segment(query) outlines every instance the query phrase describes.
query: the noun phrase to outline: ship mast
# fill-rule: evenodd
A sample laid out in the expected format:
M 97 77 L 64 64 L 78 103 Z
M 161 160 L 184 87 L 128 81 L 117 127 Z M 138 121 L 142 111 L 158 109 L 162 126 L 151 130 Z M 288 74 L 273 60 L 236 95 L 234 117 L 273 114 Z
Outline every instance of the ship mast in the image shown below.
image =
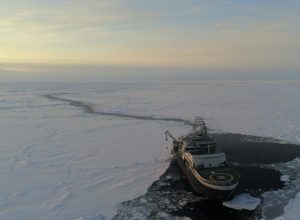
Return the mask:
M 202 134 L 202 135 L 206 136 L 207 134 L 207 128 L 203 118 L 198 116 L 199 117 L 196 117 L 194 122 L 193 125 L 193 130 L 197 132 L 198 131 L 199 133 L 199 130 Z

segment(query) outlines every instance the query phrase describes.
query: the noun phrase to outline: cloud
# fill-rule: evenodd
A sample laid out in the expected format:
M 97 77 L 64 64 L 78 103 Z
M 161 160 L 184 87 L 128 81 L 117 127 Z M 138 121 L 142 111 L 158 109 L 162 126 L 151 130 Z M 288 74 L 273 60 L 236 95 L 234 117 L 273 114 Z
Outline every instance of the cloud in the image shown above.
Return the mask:
M 300 56 L 299 38 L 300 34 L 298 9 L 299 4 L 294 1 L 278 2 L 270 5 L 268 1 L 256 1 L 252 2 L 236 1 L 206 1 L 180 0 L 152 1 L 140 0 L 136 1 L 128 0 L 87 0 L 83 1 L 75 0 L 46 0 L 42 1 L 34 0 L 21 1 L 11 0 L 3 0 L 0 10 L 0 42 L 1 46 L 0 61 L 5 62 L 71 63 L 111 65 L 162 66 L 175 66 L 188 68 L 235 69 L 284 69 L 289 68 L 300 69 L 300 65 L 296 58 Z
M 161 16 L 159 13 L 151 12 L 146 12 L 146 13 L 128 8 L 117 1 L 98 1 L 94 0 L 78 1 L 64 1 L 64 3 L 55 8 L 51 7 L 47 8 L 40 6 L 18 7 L 15 9 L 8 10 L 8 12 L 0 15 L 0 28 L 22 29 L 22 30 L 32 34 L 37 33 L 49 32 L 62 33 L 70 31 L 78 31 L 90 29 L 100 29 L 109 26 L 107 25 L 126 24 L 150 20 L 155 18 Z

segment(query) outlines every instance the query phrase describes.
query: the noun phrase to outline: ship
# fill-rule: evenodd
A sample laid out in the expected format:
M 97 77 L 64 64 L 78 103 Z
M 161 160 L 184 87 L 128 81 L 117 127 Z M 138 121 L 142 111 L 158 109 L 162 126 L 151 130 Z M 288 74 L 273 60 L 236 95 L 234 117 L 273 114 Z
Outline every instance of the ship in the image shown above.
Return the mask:
M 218 148 L 215 140 L 212 136 L 208 134 L 208 130 L 204 120 L 200 117 L 196 117 L 195 121 L 194 121 L 192 130 L 185 135 L 181 136 L 177 139 L 168 131 L 165 132 L 167 141 L 169 136 L 173 141 L 173 147 L 171 151 L 174 156 L 174 158 L 191 187 L 196 193 L 213 200 L 226 201 L 231 199 L 237 186 L 239 184 L 241 175 L 238 171 L 230 166 L 226 158 L 226 154 Z

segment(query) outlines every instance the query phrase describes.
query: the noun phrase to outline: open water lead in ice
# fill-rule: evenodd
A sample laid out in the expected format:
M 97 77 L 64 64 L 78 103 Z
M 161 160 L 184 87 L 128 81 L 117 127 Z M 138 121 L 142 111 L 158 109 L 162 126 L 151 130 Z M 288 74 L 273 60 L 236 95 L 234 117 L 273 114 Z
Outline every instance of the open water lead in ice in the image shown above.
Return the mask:
M 231 197 L 240 180 L 240 173 L 236 170 L 230 167 L 227 162 L 225 153 L 219 150 L 216 146 L 216 142 L 212 137 L 208 135 L 206 126 L 204 120 L 199 117 L 196 117 L 192 130 L 185 135 L 178 138 L 178 141 L 169 131 L 165 131 L 166 139 L 169 135 L 173 140 L 172 154 L 174 155 L 175 159 L 183 173 L 186 177 L 193 190 L 198 193 L 209 198 L 224 201 L 229 200 Z

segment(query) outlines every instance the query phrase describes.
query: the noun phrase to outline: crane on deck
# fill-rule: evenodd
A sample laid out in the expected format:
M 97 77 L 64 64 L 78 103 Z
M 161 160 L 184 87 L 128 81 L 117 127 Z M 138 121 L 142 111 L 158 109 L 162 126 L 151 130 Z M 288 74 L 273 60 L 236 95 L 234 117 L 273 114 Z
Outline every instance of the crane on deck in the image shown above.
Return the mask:
M 167 141 L 168 141 L 168 137 L 170 137 L 174 142 L 178 143 L 178 141 L 168 130 L 165 132 L 166 140 Z

